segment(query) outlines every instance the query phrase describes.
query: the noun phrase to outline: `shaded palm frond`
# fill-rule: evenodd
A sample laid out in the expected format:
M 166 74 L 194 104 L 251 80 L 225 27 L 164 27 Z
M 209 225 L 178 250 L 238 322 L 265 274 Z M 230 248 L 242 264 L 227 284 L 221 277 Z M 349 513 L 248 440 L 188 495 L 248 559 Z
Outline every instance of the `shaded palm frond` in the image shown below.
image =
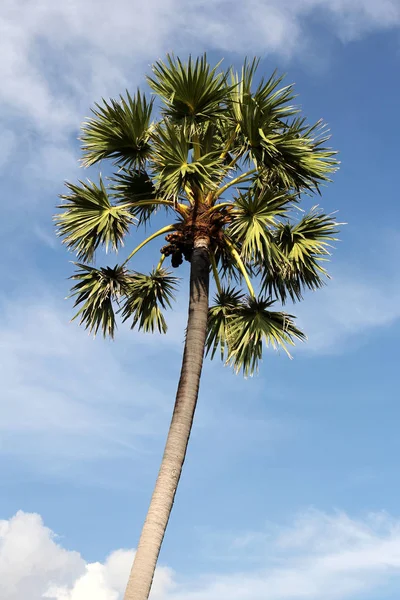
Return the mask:
M 113 303 L 118 301 L 125 294 L 129 279 L 126 270 L 117 265 L 113 268 L 108 267 L 99 269 L 94 268 L 87 265 L 76 263 L 78 270 L 71 278 L 71 279 L 79 282 L 71 289 L 71 297 L 75 297 L 75 302 L 74 307 L 81 305 L 81 307 L 73 319 L 80 317 L 80 324 L 83 324 L 88 330 L 96 335 L 101 326 L 104 337 L 108 336 L 113 337 L 116 325 Z
M 229 331 L 229 327 L 230 321 L 234 312 L 239 306 L 244 296 L 242 292 L 229 287 L 221 290 L 216 296 L 214 300 L 214 305 L 210 307 L 208 318 L 208 326 L 206 342 L 206 353 L 211 353 L 211 359 L 214 358 L 219 346 L 222 360 L 229 354 L 229 344 L 230 340 Z
M 218 269 L 219 275 L 223 279 L 229 284 L 233 281 L 233 282 L 242 284 L 242 275 L 236 263 L 232 258 L 232 256 L 227 246 L 222 242 L 218 247 L 215 252 L 215 258 Z M 240 254 L 240 247 L 238 251 Z
M 131 213 L 137 220 L 137 225 L 147 224 L 150 219 L 157 211 L 161 206 L 155 202 L 156 198 L 156 193 L 154 184 L 146 171 L 122 169 L 115 174 L 111 179 L 110 191 L 118 203 L 128 206 Z
M 110 247 L 116 251 L 123 244 L 123 240 L 134 220 L 127 204 L 111 205 L 107 191 L 101 178 L 98 186 L 92 182 L 85 183 L 81 182 L 79 186 L 67 182 L 66 186 L 71 193 L 59 196 L 64 202 L 58 206 L 63 212 L 55 216 L 57 232 L 69 249 L 75 251 L 79 259 L 91 261 L 97 248 L 101 245 L 105 246 L 106 252 Z
M 156 268 L 148 275 L 136 272 L 130 277 L 129 285 L 126 291 L 126 298 L 121 310 L 123 321 L 133 318 L 131 329 L 138 325 L 138 329 L 153 333 L 156 329 L 161 333 L 166 333 L 167 326 L 161 309 L 165 309 L 171 306 L 171 302 L 174 298 L 174 291 L 176 290 L 178 279 L 170 275 L 169 271 L 163 268 Z
M 305 289 L 315 290 L 321 288 L 329 276 L 322 264 L 329 259 L 331 244 L 337 240 L 338 224 L 334 217 L 318 212 L 316 207 L 295 224 L 287 223 L 280 223 L 277 227 L 275 233 L 276 244 L 282 254 L 284 260 L 269 263 L 262 271 L 262 286 L 268 294 L 274 294 L 284 303 L 289 296 L 292 301 L 301 300 Z
M 263 343 L 275 349 L 282 348 L 290 356 L 287 347 L 289 345 L 294 346 L 295 340 L 304 341 L 306 336 L 294 325 L 293 316 L 280 312 L 274 312 L 267 310 L 274 302 L 264 298 L 256 298 L 248 297 L 233 313 L 229 325 L 229 355 L 227 361 L 238 372 L 242 370 L 246 377 L 257 371 L 259 362 L 262 358 Z
M 133 98 L 126 91 L 126 99 L 121 95 L 119 101 L 112 99 L 108 102 L 103 99 L 102 105 L 96 104 L 96 108 L 92 110 L 94 117 L 90 118 L 83 124 L 81 137 L 83 154 L 83 166 L 89 166 L 103 159 L 112 158 L 117 163 L 141 168 L 150 154 L 149 133 L 151 116 L 153 104 L 153 99 L 148 102 L 145 96 L 138 91 Z
M 229 89 L 226 83 L 226 75 L 217 71 L 219 64 L 212 69 L 208 63 L 205 55 L 193 61 L 190 56 L 187 63 L 183 63 L 172 55 L 168 55 L 166 63 L 160 60 L 153 67 L 153 77 L 147 77 L 149 85 L 163 100 L 165 106 L 163 114 L 176 123 L 184 121 L 190 125 L 197 125 L 206 121 L 222 118 L 226 115 L 225 105 Z

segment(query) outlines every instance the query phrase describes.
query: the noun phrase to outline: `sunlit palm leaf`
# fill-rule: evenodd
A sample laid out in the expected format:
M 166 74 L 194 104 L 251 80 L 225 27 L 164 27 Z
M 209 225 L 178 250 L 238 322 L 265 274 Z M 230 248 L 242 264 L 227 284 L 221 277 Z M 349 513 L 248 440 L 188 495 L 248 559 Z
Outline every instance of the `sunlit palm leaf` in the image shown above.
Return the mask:
M 282 131 L 272 132 L 260 132 L 261 138 L 260 146 L 251 151 L 257 162 L 271 169 L 277 181 L 287 189 L 318 191 L 320 183 L 330 181 L 330 175 L 337 170 L 338 162 L 335 157 L 337 153 L 324 145 L 330 138 L 325 126 L 321 120 L 312 126 L 307 125 L 304 119 L 297 119 Z
M 163 114 L 177 123 L 184 121 L 192 126 L 203 122 L 220 118 L 226 115 L 225 103 L 229 89 L 226 84 L 226 76 L 222 73 L 217 73 L 218 65 L 211 69 L 205 55 L 194 62 L 190 56 L 187 63 L 182 63 L 178 57 L 167 55 L 167 64 L 159 60 L 153 67 L 153 77 L 148 77 L 148 82 L 151 87 L 162 99 L 165 105 Z
M 276 243 L 285 260 L 267 265 L 263 273 L 262 283 L 267 293 L 276 295 L 284 303 L 289 295 L 292 301 L 300 300 L 305 289 L 315 290 L 323 286 L 328 275 L 322 263 L 328 259 L 332 242 L 337 241 L 338 225 L 334 217 L 320 213 L 315 208 L 296 224 L 286 223 L 280 223 L 277 227 L 275 233 Z
M 272 312 L 267 309 L 274 303 L 266 299 L 247 298 L 233 313 L 229 326 L 229 354 L 227 362 L 233 366 L 236 372 L 242 370 L 245 376 L 252 375 L 258 368 L 259 361 L 262 359 L 263 343 L 275 349 L 282 348 L 290 356 L 287 346 L 294 346 L 295 340 L 304 341 L 306 336 L 294 325 L 293 316 L 280 312 Z
M 233 85 L 231 93 L 230 106 L 231 116 L 239 128 L 238 135 L 241 147 L 240 154 L 244 154 L 248 151 L 259 146 L 262 139 L 261 132 L 271 131 L 282 126 L 283 120 L 296 114 L 299 109 L 289 104 L 294 97 L 292 85 L 278 88 L 284 77 L 277 77 L 275 73 L 266 81 L 262 78 L 256 89 L 253 90 L 254 78 L 259 62 L 256 58 L 250 63 L 246 62 L 240 75 L 232 73 L 232 81 Z
M 192 145 L 187 131 L 184 127 L 178 128 L 167 124 L 163 127 L 159 127 L 153 135 L 154 149 L 152 157 L 152 166 L 156 174 L 155 178 L 157 193 L 165 198 L 177 200 L 182 191 L 188 188 L 194 193 L 196 189 L 201 191 L 214 188 L 224 169 L 219 152 L 212 152 L 202 156 L 194 161 L 191 151 Z
M 75 297 L 75 302 L 74 307 L 81 306 L 78 312 L 72 319 L 80 318 L 80 324 L 84 325 L 86 329 L 96 334 L 101 327 L 104 336 L 108 335 L 113 338 L 115 329 L 115 315 L 113 306 L 113 302 L 118 302 L 127 289 L 128 279 L 126 271 L 121 267 L 117 266 L 98 269 L 82 264 L 77 263 L 78 271 L 70 278 L 79 282 L 71 289 L 71 297 Z
M 230 212 L 232 220 L 227 231 L 236 244 L 240 244 L 241 248 L 240 253 L 245 262 L 253 262 L 277 260 L 280 254 L 273 236 L 273 228 L 277 223 L 277 218 L 283 216 L 287 213 L 289 205 L 293 199 L 291 195 L 282 193 L 278 194 L 267 188 L 259 190 L 255 187 L 246 194 L 241 194 L 234 199 L 233 208 Z
M 161 333 L 166 333 L 167 326 L 161 309 L 165 309 L 171 305 L 177 285 L 178 279 L 170 275 L 169 271 L 162 268 L 153 270 L 149 276 L 141 273 L 135 273 L 131 276 L 128 288 L 126 294 L 126 299 L 122 308 L 122 316 L 124 321 L 133 318 L 131 326 L 133 328 L 137 326 L 145 332 L 153 333 L 156 329 Z
M 80 185 L 66 184 L 70 194 L 60 196 L 64 202 L 57 207 L 64 211 L 56 216 L 55 220 L 59 236 L 64 237 L 63 241 L 71 250 L 75 251 L 79 259 L 91 261 L 97 248 L 102 244 L 107 251 L 109 247 L 116 251 L 123 244 L 123 240 L 134 220 L 127 204 L 122 204 L 115 206 L 111 204 L 105 187 L 101 178 L 98 186 L 90 181 L 86 183 L 80 182 Z
M 269 177 L 274 180 L 279 189 L 312 190 L 318 189 L 318 184 L 329 179 L 329 175 L 336 170 L 338 164 L 335 158 L 336 153 L 323 146 L 329 138 L 321 122 L 309 127 L 303 119 L 289 120 L 299 112 L 298 108 L 289 104 L 294 97 L 292 85 L 278 88 L 283 78 L 274 75 L 266 82 L 262 81 L 253 92 L 252 87 L 254 76 L 258 62 L 254 61 L 244 66 L 241 77 L 237 75 L 232 78 L 236 85 L 231 94 L 231 114 L 239 128 L 238 138 L 241 144 L 240 155 L 254 161 L 258 168 L 266 167 Z
M 132 98 L 127 91 L 125 100 L 121 95 L 119 102 L 113 99 L 107 102 L 103 99 L 103 105 L 96 104 L 96 108 L 92 110 L 95 118 L 89 118 L 82 127 L 83 157 L 83 165 L 89 166 L 103 159 L 112 158 L 119 164 L 140 167 L 148 157 L 150 152 L 149 137 L 150 122 L 153 103 L 153 99 L 148 102 L 143 94 L 139 92 Z
M 233 288 L 227 288 L 218 293 L 214 300 L 214 305 L 209 308 L 208 327 L 206 343 L 206 349 L 207 355 L 211 350 L 211 357 L 213 359 L 219 345 L 222 361 L 229 353 L 229 324 L 233 314 L 240 304 L 244 295 L 241 291 L 236 290 Z

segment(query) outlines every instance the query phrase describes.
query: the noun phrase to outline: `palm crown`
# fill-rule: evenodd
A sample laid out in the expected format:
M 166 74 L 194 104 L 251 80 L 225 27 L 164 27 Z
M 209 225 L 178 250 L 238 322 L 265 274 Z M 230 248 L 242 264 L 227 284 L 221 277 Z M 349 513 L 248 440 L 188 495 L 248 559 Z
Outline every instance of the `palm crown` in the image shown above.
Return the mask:
M 166 62 L 157 61 L 147 82 L 155 94 L 150 101 L 141 92 L 97 105 L 82 130 L 83 164 L 87 167 L 107 158 L 113 161 L 115 173 L 107 182 L 67 184 L 68 192 L 62 196 L 61 213 L 56 216 L 58 231 L 67 246 L 77 254 L 78 260 L 72 291 L 81 321 L 91 332 L 114 336 L 117 311 L 133 326 L 148 332 L 167 330 L 164 312 L 171 304 L 178 281 L 164 265 L 164 259 L 169 256 L 174 269 L 192 256 L 194 236 L 203 235 L 208 240 L 211 268 L 216 287 L 216 295 L 209 312 L 206 348 L 213 358 L 217 353 L 237 370 L 252 375 L 262 356 L 263 344 L 285 348 L 304 338 L 290 314 L 271 310 L 273 303 L 300 300 L 305 289 L 315 290 L 322 285 L 327 274 L 323 266 L 337 231 L 336 219 L 315 209 L 299 218 L 299 204 L 302 193 L 315 194 L 337 166 L 335 152 L 325 146 L 329 137 L 323 124 L 308 125 L 293 104 L 293 86 L 280 87 L 282 79 L 273 74 L 270 79 L 254 84 L 258 61 L 246 62 L 240 74 L 209 67 L 206 57 L 184 63 L 169 55 Z M 123 264 L 105 268 L 91 266 L 96 250 L 101 246 L 117 251 L 130 233 L 148 224 L 158 210 L 163 210 L 170 224 L 155 232 L 133 249 Z M 128 268 L 131 259 L 144 245 L 159 236 L 166 236 L 158 264 L 149 275 Z M 153 119 L 154 97 L 162 102 L 157 118 Z

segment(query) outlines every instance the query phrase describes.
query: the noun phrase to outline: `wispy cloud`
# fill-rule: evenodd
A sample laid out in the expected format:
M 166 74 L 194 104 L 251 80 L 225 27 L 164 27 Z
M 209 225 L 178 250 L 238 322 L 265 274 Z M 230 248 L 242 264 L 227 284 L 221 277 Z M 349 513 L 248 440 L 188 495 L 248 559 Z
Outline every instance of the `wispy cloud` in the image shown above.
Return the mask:
M 365 264 L 365 271 L 361 271 L 359 266 L 354 265 L 352 270 L 354 274 L 350 275 L 351 270 L 350 265 L 345 266 L 336 265 L 335 275 L 325 288 L 307 296 L 304 301 L 293 309 L 298 316 L 298 323 L 307 334 L 309 338 L 307 344 L 299 345 L 297 351 L 325 354 L 345 352 L 347 348 L 364 341 L 379 328 L 388 327 L 396 323 L 400 318 L 400 281 L 395 267 L 391 268 L 392 258 L 387 256 L 383 262 L 386 266 L 383 272 L 377 277 L 372 277 Z
M 0 375 L 3 383 L 0 398 L 0 441 L 3 455 L 15 455 L 44 469 L 50 464 L 74 460 L 88 461 L 102 457 L 139 455 L 144 450 L 142 440 L 159 435 L 165 414 L 170 408 L 174 390 L 169 391 L 167 383 L 163 391 L 149 380 L 145 364 L 152 349 L 144 345 L 141 336 L 130 333 L 129 338 L 122 336 L 117 345 L 100 339 L 94 340 L 74 324 L 69 323 L 69 306 L 62 308 L 45 296 L 29 306 L 24 299 L 11 303 L 3 302 L 0 323 Z M 168 336 L 163 343 L 169 343 Z
M 316 511 L 310 511 L 301 515 L 288 526 L 271 525 L 266 531 L 233 538 L 227 551 L 238 558 L 238 570 L 227 574 L 216 572 L 198 575 L 190 580 L 166 567 L 158 568 L 151 598 L 157 600 L 317 600 L 323 597 L 329 600 L 345 600 L 374 592 L 381 598 L 393 598 L 392 591 L 400 575 L 400 521 L 382 513 L 371 514 L 362 519 L 354 519 L 343 513 L 328 514 Z M 30 600 L 49 598 L 53 600 L 121 600 L 134 552 L 130 550 L 116 550 L 103 562 L 87 564 L 78 553 L 63 548 L 52 531 L 45 527 L 39 515 L 19 512 L 11 519 L 0 522 L 0 589 L 7 600 L 24 600 L 29 595 Z M 258 566 L 245 571 L 239 557 L 244 553 L 253 551 L 254 538 L 257 544 Z
M 111 7 L 105 0 L 97 1 L 58 3 L 45 0 L 39 4 L 28 4 L 22 0 L 4 0 L 0 12 L 1 31 L 0 46 L 1 55 L 0 72 L 1 81 L 0 101 L 5 109 L 2 116 L 28 120 L 47 136 L 57 140 L 62 132 L 74 130 L 87 106 L 102 95 L 121 91 L 127 84 L 131 89 L 142 79 L 142 73 L 136 69 L 169 49 L 173 39 L 175 51 L 197 51 L 205 48 L 242 54 L 249 51 L 258 53 L 273 52 L 289 57 L 303 45 L 311 41 L 306 21 L 311 14 L 329 21 L 332 33 L 347 40 L 354 39 L 369 31 L 397 27 L 400 22 L 400 9 L 398 0 L 333 0 L 329 3 L 323 0 L 252 0 L 245 5 L 239 2 L 227 4 L 198 0 L 188 3 L 181 0 L 150 0 L 146 3 L 116 0 Z

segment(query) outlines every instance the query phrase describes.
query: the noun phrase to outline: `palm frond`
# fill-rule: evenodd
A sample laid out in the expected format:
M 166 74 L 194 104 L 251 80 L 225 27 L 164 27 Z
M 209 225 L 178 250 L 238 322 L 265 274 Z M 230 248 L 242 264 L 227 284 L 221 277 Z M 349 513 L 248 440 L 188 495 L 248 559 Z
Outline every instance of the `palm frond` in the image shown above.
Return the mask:
M 307 125 L 304 119 L 294 118 L 300 109 L 289 103 L 294 99 L 293 86 L 278 87 L 283 80 L 274 73 L 268 81 L 262 80 L 256 89 L 252 91 L 254 75 L 259 61 L 254 61 L 250 63 L 245 63 L 241 76 L 233 74 L 232 79 L 236 84 L 231 93 L 230 107 L 232 118 L 239 128 L 238 141 L 240 140 L 240 155 L 254 162 L 260 170 L 266 168 L 268 178 L 280 189 L 306 190 L 313 191 L 318 190 L 318 185 L 324 181 L 329 181 L 329 175 L 337 169 L 338 163 L 335 157 L 336 153 L 323 145 L 330 139 L 322 120 L 311 126 Z
M 230 342 L 229 329 L 230 321 L 234 312 L 239 306 L 244 296 L 242 292 L 230 287 L 221 290 L 216 296 L 214 300 L 214 305 L 210 307 L 208 318 L 208 328 L 206 342 L 206 353 L 211 353 L 211 359 L 213 359 L 219 347 L 222 361 L 229 353 L 229 346 Z
M 112 99 L 108 102 L 103 99 L 102 105 L 96 104 L 96 108 L 92 110 L 94 117 L 89 119 L 83 124 L 81 137 L 83 154 L 83 166 L 89 166 L 103 159 L 110 158 L 115 159 L 116 163 L 140 168 L 148 157 L 150 152 L 149 134 L 151 114 L 154 100 L 147 101 L 146 97 L 138 91 L 133 98 L 126 91 L 126 99 L 121 95 L 119 101 Z
M 197 125 L 206 121 L 211 121 L 226 116 L 225 103 L 229 89 L 226 84 L 226 75 L 217 72 L 219 64 L 212 69 L 208 63 L 205 55 L 195 61 L 190 57 L 187 63 L 183 63 L 172 55 L 168 55 L 166 64 L 160 60 L 153 67 L 153 77 L 148 77 L 147 80 L 150 86 L 163 100 L 165 107 L 163 111 L 164 115 L 176 123 L 184 121 L 190 125 Z
M 215 253 L 215 257 L 216 263 L 220 277 L 229 285 L 232 282 L 238 283 L 242 284 L 242 275 L 228 248 L 223 242 L 217 247 Z M 240 246 L 238 250 L 240 254 Z
M 194 160 L 191 151 L 192 146 L 188 132 L 185 127 L 178 128 L 165 123 L 163 127 L 159 127 L 153 135 L 154 151 L 152 155 L 152 166 L 155 172 L 156 190 L 159 195 L 168 199 L 177 200 L 182 191 L 188 186 L 192 192 L 196 190 L 213 189 L 224 168 L 220 156 L 220 152 L 211 152 Z
M 171 300 L 173 300 L 178 280 L 176 277 L 171 276 L 168 270 L 161 268 L 156 268 L 148 275 L 136 272 L 130 277 L 129 285 L 126 291 L 126 298 L 121 310 L 123 321 L 133 318 L 131 328 L 137 327 L 145 332 L 149 332 L 153 333 L 156 329 L 161 333 L 166 333 L 167 327 L 162 310 L 171 306 Z
M 231 71 L 231 78 L 232 82 L 231 95 L 232 108 L 236 117 L 236 122 L 241 123 L 244 116 L 244 123 L 246 119 L 246 113 L 249 108 L 257 108 L 259 116 L 263 118 L 265 124 L 267 119 L 286 119 L 300 112 L 297 106 L 289 104 L 295 97 L 292 84 L 278 88 L 285 76 L 277 76 L 276 71 L 266 80 L 262 77 L 255 89 L 253 83 L 260 60 L 255 57 L 250 63 L 246 59 L 240 75 Z
M 298 108 L 289 104 L 294 97 L 292 84 L 278 89 L 284 77 L 277 77 L 276 72 L 266 81 L 262 78 L 256 89 L 253 90 L 254 78 L 259 62 L 256 58 L 250 63 L 246 61 L 240 75 L 231 73 L 232 87 L 229 104 L 231 115 L 239 130 L 238 139 L 241 145 L 240 154 L 244 155 L 247 152 L 259 147 L 262 141 L 262 132 L 272 131 L 282 126 L 283 121 L 299 112 Z
M 281 132 L 260 132 L 262 139 L 259 148 L 252 150 L 256 161 L 270 169 L 279 183 L 287 189 L 293 189 L 297 191 L 307 190 L 311 192 L 318 191 L 320 183 L 330 181 L 330 175 L 336 171 L 339 164 L 336 158 L 337 152 L 324 145 L 331 138 L 322 120 L 311 126 L 307 125 L 304 119 L 296 119 Z
M 108 336 L 113 337 L 116 325 L 113 303 L 118 301 L 125 292 L 127 288 L 128 280 L 127 272 L 121 267 L 117 266 L 98 269 L 83 264 L 75 263 L 79 270 L 70 278 L 79 282 L 71 289 L 71 297 L 75 297 L 75 302 L 74 307 L 82 306 L 72 320 L 80 317 L 80 324 L 84 325 L 87 330 L 96 334 L 101 326 L 104 337 Z
M 153 182 L 146 171 L 141 171 L 133 169 L 122 169 L 115 174 L 111 179 L 110 191 L 118 203 L 127 206 L 132 214 L 137 220 L 137 225 L 147 224 L 150 219 L 157 211 L 160 207 L 160 204 L 156 203 L 156 194 Z M 140 203 L 146 202 L 145 205 Z
M 293 196 L 286 193 L 276 193 L 268 188 L 258 189 L 254 186 L 246 193 L 240 194 L 233 200 L 233 208 L 230 212 L 231 222 L 227 230 L 231 239 L 241 246 L 240 253 L 245 262 L 264 262 L 279 258 L 279 251 L 273 236 L 273 228 L 277 223 L 277 218 L 283 216 L 287 213 L 289 204 L 293 201 Z
M 259 362 L 262 358 L 263 343 L 275 349 L 282 348 L 290 356 L 287 347 L 289 345 L 293 346 L 296 340 L 302 341 L 306 339 L 304 334 L 294 325 L 293 316 L 280 312 L 269 311 L 268 308 L 274 303 L 268 299 L 248 297 L 233 313 L 229 325 L 229 355 L 227 361 L 238 372 L 242 370 L 246 377 L 257 371 Z
M 337 240 L 338 224 L 334 217 L 319 212 L 316 206 L 296 224 L 286 223 L 280 223 L 277 227 L 275 233 L 276 244 L 282 254 L 283 260 L 270 263 L 262 270 L 262 285 L 266 293 L 276 295 L 284 304 L 289 296 L 292 301 L 301 300 L 305 289 L 315 290 L 321 288 L 329 276 L 322 264 L 329 259 L 331 244 Z
M 81 182 L 79 186 L 71 183 L 65 184 L 71 193 L 59 196 L 64 202 L 57 207 L 65 211 L 55 216 L 57 232 L 69 249 L 75 251 L 79 259 L 91 261 L 96 250 L 100 245 L 104 245 L 107 251 L 110 247 L 116 251 L 123 244 L 123 240 L 134 220 L 127 204 L 114 205 L 110 203 L 109 196 L 101 178 L 98 186 L 92 182 L 85 183 Z

